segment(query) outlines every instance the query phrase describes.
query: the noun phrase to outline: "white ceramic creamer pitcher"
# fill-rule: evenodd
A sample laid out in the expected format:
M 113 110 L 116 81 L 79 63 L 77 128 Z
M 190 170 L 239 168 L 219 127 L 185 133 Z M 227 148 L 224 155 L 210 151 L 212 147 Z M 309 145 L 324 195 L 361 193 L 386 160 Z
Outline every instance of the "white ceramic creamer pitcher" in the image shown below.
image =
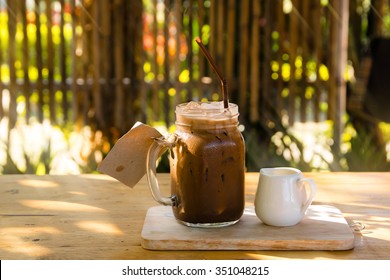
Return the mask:
M 292 226 L 297 224 L 302 220 L 305 215 L 306 211 L 312 202 L 316 191 L 316 185 L 313 179 L 308 178 L 304 178 L 302 172 L 298 169 L 286 167 L 278 167 L 274 168 L 264 168 L 260 170 L 260 175 L 258 187 L 255 198 L 255 212 L 259 219 L 265 224 L 273 226 Z M 306 187 L 310 187 L 310 194 L 307 199 Z

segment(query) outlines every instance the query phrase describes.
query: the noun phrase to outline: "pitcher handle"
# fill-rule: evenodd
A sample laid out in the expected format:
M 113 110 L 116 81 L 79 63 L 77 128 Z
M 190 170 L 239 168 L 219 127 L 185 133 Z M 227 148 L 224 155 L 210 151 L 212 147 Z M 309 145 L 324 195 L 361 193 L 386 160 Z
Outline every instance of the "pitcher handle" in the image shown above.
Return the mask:
M 175 146 L 177 139 L 176 135 L 172 135 L 168 138 L 162 137 L 158 138 L 154 138 L 153 144 L 150 147 L 148 151 L 146 163 L 146 172 L 148 184 L 151 192 L 154 199 L 161 204 L 165 205 L 174 206 L 176 203 L 176 198 L 175 194 L 170 197 L 165 197 L 160 193 L 159 184 L 157 179 L 156 162 L 159 157 L 167 150 Z
M 309 185 L 310 189 L 310 193 L 309 197 L 306 202 L 303 206 L 301 212 L 303 214 L 305 213 L 308 208 L 311 204 L 314 198 L 314 196 L 316 192 L 316 185 L 314 180 L 310 178 L 302 178 L 298 180 L 300 181 L 298 182 L 303 182 L 301 183 L 307 182 Z

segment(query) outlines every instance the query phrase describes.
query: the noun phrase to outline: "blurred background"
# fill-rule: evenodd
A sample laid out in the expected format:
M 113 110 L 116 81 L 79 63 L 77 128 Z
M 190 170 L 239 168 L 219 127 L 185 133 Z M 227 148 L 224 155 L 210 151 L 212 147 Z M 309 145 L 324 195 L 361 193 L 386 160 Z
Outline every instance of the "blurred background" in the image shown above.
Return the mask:
M 101 0 L 0 0 L 0 173 L 75 174 L 96 172 L 97 166 L 119 138 L 131 128 L 136 121 L 142 121 L 164 132 L 174 131 L 174 109 L 177 104 L 193 100 L 221 100 L 220 83 L 193 39 L 200 37 L 227 79 L 230 101 L 238 104 L 240 112 L 240 129 L 246 141 L 246 163 L 248 171 L 258 171 L 261 167 L 287 165 L 307 171 L 390 171 L 390 0 L 279 0 L 275 1 L 257 0 Z M 169 171 L 164 158 L 159 165 L 160 171 Z

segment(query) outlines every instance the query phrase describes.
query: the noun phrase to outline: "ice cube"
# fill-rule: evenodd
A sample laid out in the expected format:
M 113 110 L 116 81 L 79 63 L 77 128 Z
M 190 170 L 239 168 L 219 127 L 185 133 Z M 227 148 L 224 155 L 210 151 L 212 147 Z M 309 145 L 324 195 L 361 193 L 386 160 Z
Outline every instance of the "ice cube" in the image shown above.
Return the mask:
M 223 101 L 213 102 L 201 102 L 191 101 L 187 103 L 179 104 L 176 109 L 176 113 L 199 118 L 216 118 L 220 119 L 221 118 L 225 118 L 231 115 L 231 111 L 224 108 Z
M 194 101 L 190 101 L 185 107 L 182 108 L 185 110 L 189 110 L 200 109 L 200 107 L 201 107 L 199 103 Z
M 223 109 L 223 103 L 221 102 L 204 102 L 203 103 L 202 102 L 200 106 L 201 108 L 202 109 L 207 109 L 205 110 L 213 109 L 211 110 L 219 109 Z

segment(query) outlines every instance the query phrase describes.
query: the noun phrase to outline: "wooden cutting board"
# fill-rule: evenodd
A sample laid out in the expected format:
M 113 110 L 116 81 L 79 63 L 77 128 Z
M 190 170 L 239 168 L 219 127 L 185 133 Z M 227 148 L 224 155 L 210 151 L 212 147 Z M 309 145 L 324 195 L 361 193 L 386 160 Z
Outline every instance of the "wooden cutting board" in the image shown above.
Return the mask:
M 246 208 L 243 216 L 237 224 L 222 228 L 191 228 L 177 222 L 174 217 L 171 208 L 167 206 L 158 206 L 150 208 L 147 213 L 141 235 L 143 248 L 153 250 L 348 250 L 354 248 L 354 233 L 338 208 L 332 206 L 322 205 L 310 205 L 306 216 L 298 225 L 290 227 L 275 227 L 265 225 L 257 218 L 253 206 Z

